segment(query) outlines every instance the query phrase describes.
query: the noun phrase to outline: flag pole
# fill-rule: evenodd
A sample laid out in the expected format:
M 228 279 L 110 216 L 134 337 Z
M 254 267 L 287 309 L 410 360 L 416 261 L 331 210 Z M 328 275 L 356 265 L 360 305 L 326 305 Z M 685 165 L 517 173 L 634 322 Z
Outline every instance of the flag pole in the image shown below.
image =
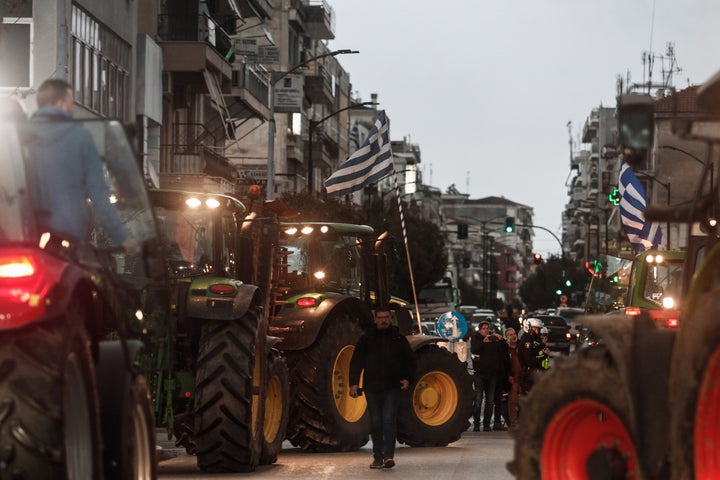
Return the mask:
M 393 167 L 393 178 L 399 215 L 400 219 L 403 239 L 406 255 L 414 303 L 418 326 L 418 330 L 419 334 L 422 334 L 422 326 L 415 284 L 411 261 L 406 228 L 403 209 L 402 207 L 401 196 L 398 184 L 397 175 Z

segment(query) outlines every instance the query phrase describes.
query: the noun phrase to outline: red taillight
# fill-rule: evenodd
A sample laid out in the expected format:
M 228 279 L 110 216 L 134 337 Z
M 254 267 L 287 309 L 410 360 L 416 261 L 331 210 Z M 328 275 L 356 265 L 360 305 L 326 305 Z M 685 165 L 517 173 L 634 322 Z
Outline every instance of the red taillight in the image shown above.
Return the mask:
M 25 279 L 34 275 L 36 270 L 34 259 L 31 257 L 26 255 L 20 256 L 13 256 L 7 255 L 5 256 L 0 256 L 0 279 L 10 280 L 13 279 Z
M 625 310 L 625 315 L 632 316 L 637 316 L 641 314 L 641 309 L 637 307 L 627 307 Z
M 45 314 L 48 300 L 47 295 L 51 288 L 60 278 L 62 274 L 62 261 L 33 249 L 22 248 L 12 250 L 8 249 L 0 251 L 0 330 L 16 328 L 32 322 Z
M 231 285 L 223 284 L 215 284 L 210 286 L 208 290 L 212 293 L 220 295 L 231 295 L 236 293 L 236 288 Z
M 302 297 L 304 298 L 300 298 L 297 302 L 297 305 L 303 307 L 313 307 L 317 305 L 317 301 L 315 298 L 311 297 Z
M 666 327 L 671 328 L 678 328 L 679 324 L 679 318 L 668 318 L 665 323 Z

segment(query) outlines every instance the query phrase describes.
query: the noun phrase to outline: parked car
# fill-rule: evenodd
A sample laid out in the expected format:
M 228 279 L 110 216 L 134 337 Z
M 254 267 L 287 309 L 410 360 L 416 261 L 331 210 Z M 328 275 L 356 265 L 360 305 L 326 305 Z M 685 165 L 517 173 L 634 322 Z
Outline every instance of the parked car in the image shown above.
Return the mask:
M 579 328 L 576 325 L 576 317 L 585 313 L 584 308 L 570 307 L 559 307 L 556 314 L 564 318 L 570 327 L 571 341 L 576 344 L 581 333 Z
M 551 352 L 560 352 L 569 356 L 571 341 L 570 327 L 562 316 L 554 315 L 539 315 L 535 317 L 540 319 L 548 330 L 548 334 L 547 345 Z

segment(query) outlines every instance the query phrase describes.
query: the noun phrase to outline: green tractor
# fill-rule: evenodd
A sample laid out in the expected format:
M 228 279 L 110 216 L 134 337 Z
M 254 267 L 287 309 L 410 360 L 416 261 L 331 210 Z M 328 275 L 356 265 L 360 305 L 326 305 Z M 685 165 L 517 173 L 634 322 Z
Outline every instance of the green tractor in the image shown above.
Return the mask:
M 146 342 L 152 346 L 145 364 L 153 391 L 156 417 L 188 452 L 196 455 L 199 468 L 207 472 L 246 472 L 275 461 L 285 439 L 309 451 L 356 451 L 369 440 L 369 419 L 364 398 L 351 399 L 347 382 L 350 360 L 358 337 L 373 324 L 371 306 L 376 295 L 392 304 L 399 327 L 409 335 L 413 324 L 406 302 L 387 296 L 387 243 L 374 237 L 371 227 L 336 223 L 292 224 L 277 221 L 286 209 L 278 202 L 241 201 L 226 195 L 160 190 L 150 192 L 150 199 L 164 238 L 170 284 L 170 316 L 148 323 Z M 418 357 L 417 381 L 403 400 L 397 439 L 412 446 L 439 446 L 457 440 L 466 429 L 471 412 L 472 386 L 466 367 L 452 354 L 436 345 L 440 337 L 410 336 L 410 341 Z
M 207 472 L 252 472 L 258 465 L 272 463 L 284 438 L 287 413 L 288 378 L 284 361 L 267 337 L 268 265 L 272 265 L 272 241 L 266 242 L 261 238 L 276 238 L 277 221 L 274 214 L 260 218 L 240 200 L 227 195 L 195 193 L 172 190 L 150 191 L 150 200 L 163 235 L 170 283 L 170 316 L 154 319 L 147 327 L 146 343 L 153 347 L 144 362 L 153 391 L 156 417 L 188 452 L 196 455 L 199 468 Z
M 378 302 L 391 306 L 397 326 L 408 338 L 417 358 L 416 381 L 402 398 L 398 422 L 398 441 L 413 446 L 443 446 L 458 439 L 467 428 L 471 413 L 472 385 L 466 366 L 453 354 L 436 344 L 443 338 L 424 335 L 411 335 L 413 320 L 405 302 L 388 294 L 390 243 L 383 235 L 376 237 L 370 226 L 315 222 L 311 223 L 282 223 L 274 276 L 269 333 L 282 339 L 276 346 L 284 355 L 291 373 L 291 407 L 287 435 L 293 444 L 307 450 L 323 452 L 350 451 L 360 448 L 369 439 L 369 418 L 364 397 L 349 397 L 348 372 L 354 346 L 362 332 L 373 324 L 371 307 Z

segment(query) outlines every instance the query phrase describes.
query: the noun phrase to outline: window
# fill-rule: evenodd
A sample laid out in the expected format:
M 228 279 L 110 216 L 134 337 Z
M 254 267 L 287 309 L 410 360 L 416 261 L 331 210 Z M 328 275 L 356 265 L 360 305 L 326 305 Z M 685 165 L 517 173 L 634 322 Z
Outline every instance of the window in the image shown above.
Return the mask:
M 33 37 L 32 18 L 10 17 L 0 17 L 0 66 L 0 87 L 30 87 L 32 80 L 32 68 L 31 45 Z
M 89 109 L 107 117 L 123 119 L 126 115 L 127 91 L 129 87 L 129 74 L 131 47 L 117 35 L 92 17 L 77 5 L 72 6 L 73 76 L 74 94 L 76 101 Z

